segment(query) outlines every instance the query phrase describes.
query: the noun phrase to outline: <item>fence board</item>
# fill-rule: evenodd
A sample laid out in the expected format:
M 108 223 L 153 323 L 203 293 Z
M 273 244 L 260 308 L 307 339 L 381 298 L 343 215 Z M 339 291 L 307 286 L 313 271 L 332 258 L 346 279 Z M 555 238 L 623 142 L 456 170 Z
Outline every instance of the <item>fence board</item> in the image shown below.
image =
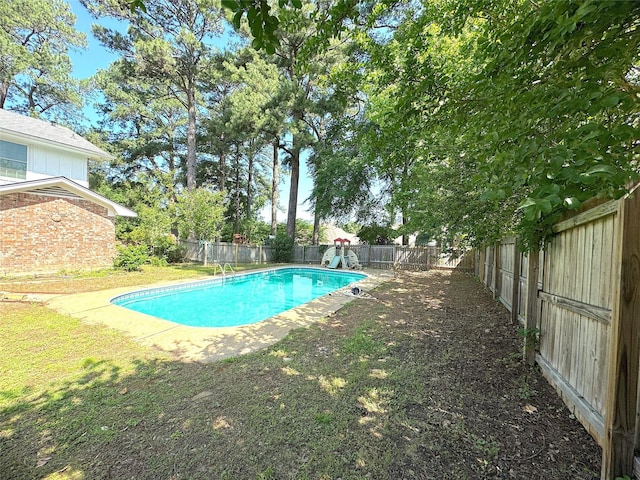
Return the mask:
M 495 278 L 494 273 L 495 261 L 494 257 L 495 251 L 495 247 L 491 246 L 492 247 L 487 247 L 487 252 L 486 259 L 487 257 L 486 266 L 486 272 L 487 270 L 486 277 L 487 281 L 486 283 L 490 290 L 495 293 Z
M 567 382 L 565 378 L 556 371 L 547 363 L 545 359 L 539 356 L 537 361 L 544 375 L 576 416 L 583 424 L 587 430 L 600 445 L 603 442 L 605 437 L 603 420 L 600 414 L 592 408 L 572 386 Z
M 538 328 L 540 336 L 536 360 L 545 375 L 577 417 L 603 448 L 603 460 L 612 470 L 603 473 L 602 479 L 611 479 L 613 470 L 618 475 L 632 473 L 628 468 L 633 451 L 640 443 L 640 429 L 632 445 L 629 440 L 634 432 L 638 413 L 637 398 L 640 369 L 640 328 L 637 319 L 640 315 L 640 198 L 622 200 L 628 208 L 633 203 L 633 211 L 624 226 L 620 226 L 619 201 L 608 202 L 569 218 L 554 227 L 555 236 L 533 263 L 531 256 L 515 254 L 516 243 L 510 240 L 482 247 L 484 261 L 480 275 L 482 280 L 527 329 Z M 614 300 L 620 299 L 619 310 L 635 312 L 627 315 L 635 319 L 619 327 L 616 339 L 612 338 L 613 326 L 618 319 Z M 619 282 L 618 269 L 621 265 L 628 269 L 627 294 L 616 293 Z M 623 231 L 629 259 L 624 261 L 616 246 Z M 618 368 L 622 364 L 630 365 L 628 375 Z M 621 352 L 616 343 L 625 345 L 627 352 Z M 625 228 L 636 231 L 629 234 Z M 615 358 L 619 365 L 613 366 Z
M 539 295 L 542 299 L 557 306 L 602 322 L 609 325 L 611 318 L 611 310 L 604 308 L 591 305 L 578 301 L 547 293 L 543 291 Z
M 509 311 L 513 312 L 514 308 L 513 304 L 514 276 L 515 278 L 514 269 L 515 239 L 509 239 L 502 242 L 498 245 L 498 251 L 495 258 L 499 258 L 496 268 L 498 277 L 497 294 L 499 300 L 506 306 Z
M 640 313 L 640 199 L 639 191 L 628 196 L 619 202 L 617 236 L 613 242 L 617 268 L 615 273 L 616 283 L 612 296 L 613 312 L 610 330 L 610 356 L 606 405 L 605 430 L 608 440 L 603 447 L 602 476 L 608 479 L 632 473 L 634 456 L 638 439 L 637 423 L 638 409 L 638 378 L 640 371 L 640 325 L 638 321 Z
M 518 303 L 518 307 L 517 309 L 518 315 L 517 319 L 519 323 L 523 324 L 526 316 L 527 294 L 527 284 L 528 256 L 521 252 L 519 254 L 519 280 Z
M 350 247 L 358 257 L 360 265 L 375 268 L 415 269 L 426 270 L 433 268 L 454 268 L 468 272 L 475 272 L 475 255 L 473 251 L 454 255 L 442 256 L 440 247 L 411 247 L 395 245 L 354 245 Z M 251 263 L 255 264 L 271 262 L 273 257 L 273 248 L 268 246 L 235 244 L 231 243 L 203 243 L 191 241 L 182 241 L 186 251 L 185 258 L 191 261 L 203 261 L 205 246 L 207 251 L 207 263 L 227 263 L 234 264 Z M 301 246 L 295 245 L 293 252 L 293 263 L 314 264 L 320 264 L 323 256 L 330 245 L 308 246 Z
M 520 301 L 521 277 L 520 262 L 521 258 L 521 254 L 518 250 L 518 244 L 517 239 L 514 240 L 513 255 L 513 279 L 512 277 L 513 286 L 511 294 L 511 315 L 512 323 L 517 324 L 519 320 L 520 310 L 519 299 Z
M 602 256 L 602 245 L 603 227 L 602 222 L 598 221 L 592 224 L 593 228 L 593 241 L 590 276 L 592 280 L 591 282 L 590 297 L 593 300 L 594 304 L 602 305 L 601 294 L 601 282 L 595 281 L 598 278 L 600 270 L 600 260 Z
M 614 258 L 614 247 L 613 243 L 614 239 L 614 235 L 603 235 L 602 244 L 602 250 L 601 271 L 604 278 L 611 278 L 613 281 L 613 274 L 612 269 L 615 261 Z M 601 288 L 599 305 L 606 306 L 604 305 L 610 306 L 613 293 L 611 286 L 615 283 L 612 281 L 607 281 L 602 284 Z M 607 232 L 611 231 L 615 231 L 615 225 L 614 220 L 617 217 L 613 215 L 602 219 L 603 231 Z
M 617 212 L 619 201 L 615 200 L 612 200 L 605 203 L 585 211 L 570 218 L 554 225 L 553 230 L 555 233 L 559 233 L 565 230 L 567 230 L 586 223 L 592 223 L 600 218 L 608 216 Z

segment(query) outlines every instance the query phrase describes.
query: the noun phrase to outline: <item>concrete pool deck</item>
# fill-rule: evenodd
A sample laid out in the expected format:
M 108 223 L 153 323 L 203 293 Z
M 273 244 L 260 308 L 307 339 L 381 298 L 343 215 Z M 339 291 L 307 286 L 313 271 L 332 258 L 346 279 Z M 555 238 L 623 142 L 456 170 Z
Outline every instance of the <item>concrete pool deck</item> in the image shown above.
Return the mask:
M 344 294 L 344 288 L 268 319 L 254 324 L 235 327 L 192 327 L 178 324 L 111 304 L 109 300 L 118 295 L 142 289 L 185 283 L 204 279 L 199 278 L 187 281 L 171 282 L 112 289 L 86 293 L 59 295 L 48 298 L 46 305 L 57 312 L 76 318 L 90 324 L 102 324 L 120 331 L 146 346 L 164 351 L 183 361 L 208 362 L 252 352 L 273 344 L 285 337 L 291 329 L 308 326 L 333 313 L 351 301 L 366 301 L 366 295 L 360 297 Z M 356 283 L 366 293 L 393 277 L 393 271 L 362 270 L 368 277 Z M 295 267 L 305 265 L 291 265 Z

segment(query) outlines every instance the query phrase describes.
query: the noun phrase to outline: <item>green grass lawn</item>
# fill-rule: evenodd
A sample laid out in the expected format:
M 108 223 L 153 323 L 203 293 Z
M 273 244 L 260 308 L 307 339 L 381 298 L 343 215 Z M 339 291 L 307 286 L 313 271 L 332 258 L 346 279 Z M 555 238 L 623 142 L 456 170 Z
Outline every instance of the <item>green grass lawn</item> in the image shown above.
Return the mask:
M 378 299 L 354 301 L 334 315 L 307 328 L 292 331 L 284 340 L 259 352 L 209 364 L 179 362 L 140 345 L 113 330 L 54 313 L 42 305 L 0 301 L 0 479 L 312 479 L 323 480 L 424 478 L 453 479 L 499 478 L 499 471 L 511 471 L 509 478 L 592 478 L 597 470 L 597 447 L 568 413 L 550 387 L 518 359 L 520 344 L 510 322 L 489 295 L 482 307 L 457 303 L 454 309 L 415 300 L 460 295 L 460 284 L 435 283 L 427 294 L 424 284 L 396 279 L 372 292 Z M 122 284 L 183 274 L 153 269 L 131 279 L 124 275 Z M 462 277 L 475 300 L 485 298 L 479 283 Z M 103 284 L 91 277 L 91 288 L 113 286 L 112 278 Z M 539 407 L 535 418 L 522 408 L 531 403 Z M 490 351 L 478 344 L 486 336 Z M 62 292 L 71 287 L 55 283 Z M 553 444 L 553 458 L 545 454 Z M 538 431 L 545 433 L 540 447 Z
M 378 431 L 384 428 L 383 414 L 392 392 L 379 383 L 387 374 L 383 363 L 389 352 L 382 342 L 365 336 L 367 325 L 324 348 L 318 348 L 323 326 L 293 332 L 288 339 L 265 351 L 209 365 L 179 363 L 159 355 L 104 327 L 84 325 L 77 320 L 54 313 L 39 305 L 0 304 L 2 320 L 0 336 L 8 340 L 0 360 L 0 478 L 263 478 L 336 478 L 346 471 L 365 471 L 389 461 L 389 453 L 378 452 Z M 173 470 L 182 474 L 171 477 Z
M 198 264 L 187 263 L 162 267 L 143 265 L 140 271 L 131 272 L 109 269 L 100 270 L 89 272 L 61 273 L 54 275 L 24 276 L 12 277 L 0 277 L 0 291 L 27 293 L 77 293 L 95 291 L 113 288 L 151 284 L 160 281 L 186 280 L 204 276 L 220 275 L 220 269 L 212 266 L 205 266 Z M 275 264 L 245 264 L 232 267 L 235 272 L 267 267 Z

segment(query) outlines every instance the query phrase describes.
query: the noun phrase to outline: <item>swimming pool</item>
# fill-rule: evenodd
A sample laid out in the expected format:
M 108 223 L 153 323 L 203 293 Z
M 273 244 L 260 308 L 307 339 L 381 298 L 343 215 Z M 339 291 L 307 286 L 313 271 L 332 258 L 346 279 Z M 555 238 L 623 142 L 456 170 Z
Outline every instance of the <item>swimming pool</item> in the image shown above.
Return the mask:
M 236 275 L 166 287 L 161 287 L 133 292 L 112 298 L 110 303 L 187 326 L 206 327 L 227 327 L 245 325 L 256 323 L 339 289 L 359 280 L 366 278 L 364 274 L 352 272 L 340 272 L 314 268 L 287 267 L 277 269 Z

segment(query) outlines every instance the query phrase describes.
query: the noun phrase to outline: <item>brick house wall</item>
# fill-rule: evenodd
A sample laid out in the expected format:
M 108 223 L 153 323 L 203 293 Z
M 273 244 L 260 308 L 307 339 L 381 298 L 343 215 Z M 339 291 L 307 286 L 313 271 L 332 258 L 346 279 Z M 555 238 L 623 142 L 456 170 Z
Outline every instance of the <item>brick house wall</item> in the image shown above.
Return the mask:
M 56 272 L 62 270 L 90 269 L 111 266 L 115 255 L 115 227 L 114 218 L 107 215 L 107 209 L 95 203 L 79 198 L 65 198 L 25 193 L 11 193 L 0 197 L 0 275 L 23 273 Z

